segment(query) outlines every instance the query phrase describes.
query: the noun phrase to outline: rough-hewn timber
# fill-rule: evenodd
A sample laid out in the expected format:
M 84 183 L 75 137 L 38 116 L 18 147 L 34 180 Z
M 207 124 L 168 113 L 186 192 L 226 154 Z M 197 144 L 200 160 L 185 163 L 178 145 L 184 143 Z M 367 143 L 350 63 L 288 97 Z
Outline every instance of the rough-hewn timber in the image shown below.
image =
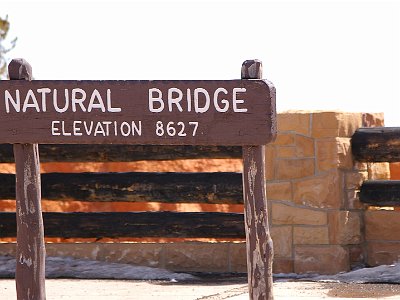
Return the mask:
M 171 203 L 203 203 L 218 204 L 222 203 L 237 204 L 243 204 L 242 187 L 242 174 L 230 172 L 202 173 L 152 173 L 131 172 L 127 173 L 42 173 L 42 198 L 49 200 L 68 200 L 73 199 L 81 201 L 98 201 L 111 202 L 115 201 L 136 202 L 143 202 L 147 201 Z M 0 174 L 0 199 L 14 199 L 15 195 L 14 187 L 15 183 L 15 178 L 13 174 Z
M 170 237 L 215 238 L 245 238 L 243 214 L 229 213 L 219 213 L 215 212 L 209 213 L 197 212 L 189 213 L 167 212 L 134 212 L 114 213 L 110 212 L 98 213 L 58 213 L 44 212 L 43 217 L 46 237 L 81 238 L 99 238 L 108 237 L 112 238 L 123 237 Z M 15 213 L 0 213 L 0 237 L 15 237 L 16 233 Z
M 364 181 L 360 189 L 359 197 L 361 202 L 371 205 L 376 206 L 400 206 L 400 180 L 382 180 L 376 181 L 370 180 L 372 181 Z
M 146 160 L 165 160 L 188 159 L 198 159 L 205 158 L 209 159 L 220 158 L 241 158 L 243 149 L 239 146 L 192 146 L 188 145 L 178 146 L 137 145 L 94 145 L 82 144 L 78 145 L 72 144 L 41 144 L 39 146 L 41 157 L 41 162 L 126 162 Z M 8 144 L 0 144 L 0 163 L 10 163 L 14 162 L 12 145 Z
M 273 284 L 272 277 L 273 251 L 273 245 L 269 229 L 266 192 L 266 186 L 265 167 L 270 167 L 265 165 L 265 146 L 243 146 L 243 190 L 245 209 L 246 242 L 247 254 L 247 262 L 249 294 L 251 300 L 273 300 L 273 293 L 272 288 Z M 260 61 L 256 60 L 248 60 L 243 63 L 241 73 L 242 79 L 249 79 L 262 78 L 262 65 Z M 274 137 L 276 134 L 276 130 L 275 109 L 273 109 L 271 116 L 271 132 Z M 271 97 L 271 102 L 275 103 L 275 89 L 270 83 Z
M 15 186 L 16 194 L 16 214 L 14 221 L 16 220 L 17 230 L 16 271 L 16 278 L 17 300 L 42 300 L 46 299 L 45 290 L 45 255 L 44 234 L 41 204 L 40 167 L 38 144 L 14 144 L 13 148 L 16 168 L 16 182 Z M 22 59 L 16 59 L 11 62 L 8 67 L 9 75 L 11 81 L 30 81 L 32 78 L 32 69 L 28 62 Z
M 352 137 L 351 143 L 353 155 L 355 160 L 365 162 L 395 162 L 400 161 L 400 127 L 376 127 L 374 128 L 361 128 L 357 130 Z

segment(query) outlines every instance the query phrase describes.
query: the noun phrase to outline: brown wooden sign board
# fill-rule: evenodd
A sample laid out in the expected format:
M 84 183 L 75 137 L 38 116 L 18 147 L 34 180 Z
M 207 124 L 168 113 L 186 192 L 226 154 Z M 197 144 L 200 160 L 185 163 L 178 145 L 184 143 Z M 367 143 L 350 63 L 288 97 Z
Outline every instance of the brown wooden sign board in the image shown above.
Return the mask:
M 269 82 L 264 80 L 168 81 L 72 81 L 13 80 L 0 82 L 0 143 L 96 144 L 203 145 L 264 145 L 271 141 L 275 135 L 275 90 Z

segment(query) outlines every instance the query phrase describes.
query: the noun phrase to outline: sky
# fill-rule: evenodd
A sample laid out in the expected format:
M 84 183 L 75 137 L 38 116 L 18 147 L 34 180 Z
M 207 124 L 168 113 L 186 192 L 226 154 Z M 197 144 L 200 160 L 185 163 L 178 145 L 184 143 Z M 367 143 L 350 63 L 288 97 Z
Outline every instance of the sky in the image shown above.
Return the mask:
M 263 77 L 273 82 L 277 91 L 277 112 L 289 110 L 337 110 L 353 112 L 384 112 L 386 126 L 400 126 L 400 1 L 329 1 L 325 0 L 313 1 L 225 1 L 219 0 L 187 1 L 96 1 L 92 0 L 66 1 L 0 1 L 0 17 L 8 16 L 11 26 L 9 39 L 18 37 L 17 46 L 8 54 L 9 58 L 22 57 L 29 61 L 32 66 L 35 79 L 117 79 L 125 80 L 148 79 L 239 79 L 242 62 L 247 59 L 260 58 L 264 68 Z

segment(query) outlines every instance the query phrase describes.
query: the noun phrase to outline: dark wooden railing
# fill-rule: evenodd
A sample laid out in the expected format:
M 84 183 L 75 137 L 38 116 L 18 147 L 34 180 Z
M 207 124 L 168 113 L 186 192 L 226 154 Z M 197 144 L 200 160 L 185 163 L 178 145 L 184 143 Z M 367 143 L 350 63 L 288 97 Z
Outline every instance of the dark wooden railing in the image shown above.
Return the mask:
M 45 173 L 41 175 L 42 199 L 60 201 L 73 199 L 78 201 L 95 202 L 139 202 L 186 203 L 229 204 L 243 204 L 242 174 L 233 172 L 197 173 L 163 173 L 128 172 L 124 173 Z M 76 212 L 65 213 L 43 212 L 45 237 L 80 238 L 157 237 L 222 238 L 236 238 L 241 239 L 245 237 L 243 214 L 212 212 Z M 88 145 L 65 145 L 39 145 L 40 159 L 47 162 L 78 162 L 97 161 L 106 162 L 148 160 L 166 160 L 196 158 L 241 158 L 241 147 L 167 146 Z M 1 212 L 0 217 L 0 237 L 16 237 L 16 213 Z M 0 174 L 0 200 L 15 199 L 15 174 Z M 13 154 L 11 145 L 0 145 L 0 162 L 13 162 Z
M 361 128 L 356 131 L 352 138 L 352 151 L 355 160 L 361 162 L 396 162 L 400 161 L 400 128 L 396 127 L 376 127 L 374 128 Z M 366 204 L 377 206 L 400 206 L 400 180 L 368 180 L 363 182 L 359 192 L 360 201 Z

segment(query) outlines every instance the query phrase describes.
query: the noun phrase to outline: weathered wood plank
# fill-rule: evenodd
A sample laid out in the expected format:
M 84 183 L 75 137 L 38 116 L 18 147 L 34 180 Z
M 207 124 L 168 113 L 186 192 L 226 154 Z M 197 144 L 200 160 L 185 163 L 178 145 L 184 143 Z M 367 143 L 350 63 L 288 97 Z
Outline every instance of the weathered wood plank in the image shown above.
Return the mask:
M 16 262 L 16 278 L 17 300 L 42 300 L 46 299 L 45 290 L 45 255 L 44 234 L 41 203 L 40 168 L 38 144 L 13 144 L 16 169 L 16 182 L 15 186 L 16 194 L 16 209 L 17 239 Z M 32 79 L 32 70 L 30 65 L 24 59 L 17 59 L 11 61 L 8 67 L 9 76 L 12 81 L 24 81 Z
M 202 173 L 152 173 L 131 172 L 127 173 L 42 173 L 42 198 L 49 200 L 68 200 L 73 199 L 81 201 L 124 202 L 144 202 L 148 201 L 170 203 L 243 204 L 242 189 L 242 174 L 230 172 Z M 0 174 L 0 199 L 14 199 L 15 195 L 14 187 L 15 181 L 13 174 Z
M 93 145 L 83 144 L 79 145 L 71 144 L 58 145 L 42 144 L 39 147 L 41 155 L 41 162 L 124 162 L 148 160 L 165 160 L 188 159 L 200 159 L 204 158 L 209 159 L 241 158 L 242 150 L 240 146 L 192 146 L 188 145 L 180 146 L 135 145 Z M 0 163 L 10 163 L 14 162 L 12 145 L 8 144 L 0 144 Z
M 116 213 L 112 212 L 96 213 L 60 213 L 44 212 L 43 217 L 46 237 L 81 238 L 100 238 L 107 237 L 111 238 L 124 237 L 172 237 L 213 238 L 244 238 L 245 234 L 244 227 L 243 214 L 229 213 L 218 213 L 214 212 L 210 213 L 196 212 L 189 213 L 167 212 L 132 212 Z M 0 237 L 15 237 L 16 232 L 15 213 L 0 213 Z
M 251 300 L 273 300 L 273 283 L 272 278 L 273 250 L 273 245 L 269 230 L 267 206 L 265 166 L 265 150 L 265 146 L 243 146 L 243 190 L 245 209 L 245 217 L 247 260 L 249 295 Z M 243 79 L 249 79 L 262 78 L 262 65 L 260 61 L 256 60 L 248 60 L 243 63 L 241 75 Z M 270 130 L 273 136 L 276 136 L 275 109 L 273 109 L 270 117 L 272 121 Z M 271 97 L 271 102 L 275 103 L 275 88 L 270 83 Z
M 375 206 L 400 206 L 400 180 L 381 180 L 377 181 L 369 180 L 364 182 L 360 188 L 359 197 L 361 202 L 367 204 Z
M 351 143 L 353 156 L 355 160 L 363 162 L 395 162 L 400 161 L 400 127 L 376 127 L 374 128 L 361 128 L 357 130 L 352 137 Z

